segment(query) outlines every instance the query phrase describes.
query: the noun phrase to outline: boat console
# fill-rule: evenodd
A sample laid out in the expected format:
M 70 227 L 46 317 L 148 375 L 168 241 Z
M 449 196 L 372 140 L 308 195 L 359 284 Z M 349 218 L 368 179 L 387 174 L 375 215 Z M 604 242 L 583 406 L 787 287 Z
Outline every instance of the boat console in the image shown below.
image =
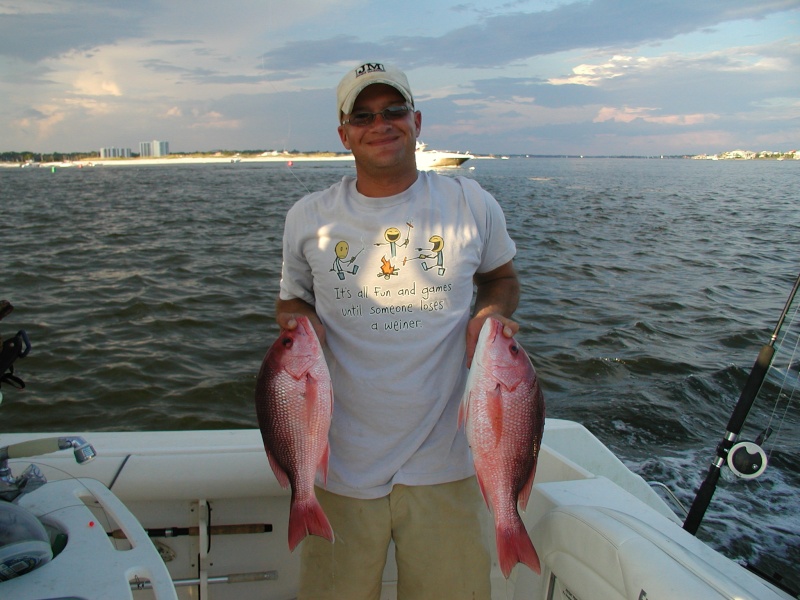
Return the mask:
M 26 547 L 18 547 L 14 557 L 10 556 L 4 562 L 8 569 L 18 568 L 23 574 L 0 583 L 0 597 L 18 600 L 34 600 L 75 598 L 98 600 L 133 598 L 131 582 L 147 586 L 158 600 L 177 599 L 175 587 L 163 560 L 137 519 L 111 491 L 97 480 L 82 478 L 51 482 L 19 498 L 13 508 L 39 520 L 50 537 L 50 544 L 39 539 L 29 540 Z M 46 551 L 53 541 L 66 545 L 50 561 Z M 125 540 L 109 537 L 107 530 L 118 529 L 125 533 Z M 40 565 L 28 572 L 32 560 Z M 89 576 L 76 577 L 75 573 L 89 573 Z

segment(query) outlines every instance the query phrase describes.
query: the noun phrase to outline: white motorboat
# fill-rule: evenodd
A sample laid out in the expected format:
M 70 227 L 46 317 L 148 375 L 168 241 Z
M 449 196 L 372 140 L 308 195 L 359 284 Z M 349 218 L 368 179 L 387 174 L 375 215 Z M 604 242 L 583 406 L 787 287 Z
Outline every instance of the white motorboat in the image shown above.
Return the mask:
M 447 151 L 427 150 L 427 145 L 421 142 L 417 142 L 416 149 L 416 161 L 418 170 L 427 170 L 450 167 L 458 167 L 474 156 L 469 153 L 451 152 Z
M 289 490 L 281 488 L 269 467 L 259 431 L 255 429 L 144 432 L 15 433 L 0 435 L 0 599 L 31 600 L 78 598 L 85 600 L 147 599 L 288 600 L 297 597 L 300 553 L 288 551 Z M 790 600 L 799 596 L 765 580 L 693 536 L 711 499 L 725 457 L 732 472 L 743 477 L 756 477 L 766 465 L 754 443 L 735 442 L 770 364 L 774 342 L 800 284 L 800 275 L 769 342 L 761 350 L 731 417 L 722 443 L 685 521 L 679 519 L 667 502 L 583 426 L 573 421 L 547 419 L 533 487 L 523 520 L 542 563 L 541 575 L 518 563 L 506 580 L 497 563 L 494 535 L 486 509 L 487 546 L 492 549 L 492 599 L 497 600 L 714 600 Z M 3 343 L 4 373 L 16 355 L 25 356 L 31 347 L 25 332 Z M 383 576 L 382 600 L 396 598 L 397 572 L 391 547 Z M 0 303 L 0 318 L 11 306 Z
M 88 432 L 59 443 L 86 457 L 85 439 L 97 453 L 95 459 L 79 465 L 70 452 L 59 452 L 22 460 L 24 453 L 59 448 L 52 434 L 3 434 L 4 453 L 11 457 L 9 467 L 16 473 L 33 461 L 49 482 L 15 500 L 47 526 L 51 539 L 67 543 L 59 555 L 34 570 L 0 584 L 0 597 L 18 600 L 70 597 L 103 600 L 120 598 L 289 599 L 296 597 L 300 550 L 290 554 L 287 542 L 289 492 L 280 487 L 270 471 L 258 430 L 136 432 Z M 492 571 L 493 599 L 541 600 L 574 598 L 602 600 L 689 599 L 785 600 L 793 598 L 689 535 L 665 501 L 642 478 L 632 472 L 586 429 L 576 422 L 548 419 L 533 490 L 524 519 L 542 562 L 541 576 L 518 564 L 506 581 L 495 561 Z M 385 569 L 383 599 L 394 598 L 397 575 L 391 553 Z

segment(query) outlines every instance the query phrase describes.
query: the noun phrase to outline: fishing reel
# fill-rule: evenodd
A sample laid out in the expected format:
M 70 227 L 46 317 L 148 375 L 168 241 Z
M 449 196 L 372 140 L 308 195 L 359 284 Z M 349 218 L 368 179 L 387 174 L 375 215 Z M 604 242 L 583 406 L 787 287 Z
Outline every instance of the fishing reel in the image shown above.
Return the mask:
M 757 478 L 766 470 L 768 462 L 767 456 L 762 447 L 772 433 L 772 427 L 767 427 L 756 439 L 754 442 L 744 441 L 736 443 L 731 447 L 727 454 L 726 462 L 731 474 L 736 478 L 749 480 Z
M 23 358 L 28 355 L 31 348 L 30 342 L 27 333 L 23 330 L 19 330 L 16 335 L 4 341 L 0 337 L 0 384 L 6 383 L 18 389 L 23 389 L 25 385 L 21 378 L 14 375 L 14 368 L 13 363 L 18 358 Z M 7 300 L 0 300 L 0 321 L 13 310 L 13 307 Z M 0 404 L 2 401 L 2 392 L 0 392 Z
M 765 471 L 768 461 L 765 451 L 755 442 L 742 441 L 733 445 L 729 451 L 727 457 L 727 464 L 731 472 L 737 477 L 743 479 L 754 479 L 760 476 Z

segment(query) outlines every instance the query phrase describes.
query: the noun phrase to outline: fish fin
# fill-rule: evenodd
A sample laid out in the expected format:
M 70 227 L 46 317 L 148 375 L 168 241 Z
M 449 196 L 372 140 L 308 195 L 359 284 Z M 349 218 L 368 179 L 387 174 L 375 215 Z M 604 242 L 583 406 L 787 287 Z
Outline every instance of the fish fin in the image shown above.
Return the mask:
M 476 472 L 476 476 L 482 496 L 487 506 L 491 508 L 490 498 L 486 490 L 487 490 L 482 479 L 481 474 Z
M 289 478 L 288 476 L 273 454 L 271 452 L 267 452 L 268 461 L 275 476 L 278 482 L 282 488 L 287 488 L 289 485 Z
M 323 510 L 316 497 L 312 496 L 309 500 L 302 502 L 293 502 L 290 512 L 288 531 L 289 550 L 293 552 L 296 546 L 309 534 L 322 537 L 332 543 L 334 539 L 334 534 L 331 526 Z
M 503 427 L 503 417 L 504 413 L 502 389 L 499 383 L 495 388 L 487 393 L 486 400 L 487 412 L 493 435 L 493 439 L 498 441 L 502 439 Z
M 329 459 L 329 445 L 327 442 L 320 461 L 318 465 L 317 471 L 321 476 L 324 483 L 327 483 L 327 479 Z
M 499 565 L 504 576 L 507 580 L 514 566 L 520 562 L 526 565 L 536 573 L 541 574 L 540 560 L 524 525 L 519 518 L 512 526 L 507 528 L 496 527 L 496 537 Z
M 536 463 L 531 470 L 529 478 L 520 490 L 518 496 L 518 500 L 519 504 L 523 511 L 527 508 L 527 504 L 529 500 L 532 490 L 532 486 L 534 481 L 536 470 Z
M 459 406 L 458 417 L 457 423 L 459 428 L 465 426 L 468 417 L 469 409 L 469 392 L 465 392 L 465 393 Z
M 299 381 L 304 377 L 313 366 L 316 361 L 316 357 L 307 355 L 300 355 L 302 356 L 290 357 L 284 362 L 283 367 L 290 376 Z
M 508 391 L 513 392 L 525 379 L 525 374 L 520 372 L 519 368 L 515 365 L 510 367 L 497 366 L 493 374 L 494 378 L 502 384 Z
M 325 449 L 321 461 L 321 473 L 324 483 L 327 483 L 328 465 L 329 465 L 330 447 L 329 442 L 326 441 Z M 331 415 L 333 410 L 334 398 L 332 388 L 329 393 L 329 415 Z
M 316 408 L 316 404 L 318 400 L 319 386 L 317 379 L 310 374 L 306 374 L 305 398 L 306 418 L 308 419 L 310 415 L 314 414 Z
M 330 412 L 332 413 L 334 404 L 334 397 L 332 389 L 330 389 L 328 397 L 329 405 Z

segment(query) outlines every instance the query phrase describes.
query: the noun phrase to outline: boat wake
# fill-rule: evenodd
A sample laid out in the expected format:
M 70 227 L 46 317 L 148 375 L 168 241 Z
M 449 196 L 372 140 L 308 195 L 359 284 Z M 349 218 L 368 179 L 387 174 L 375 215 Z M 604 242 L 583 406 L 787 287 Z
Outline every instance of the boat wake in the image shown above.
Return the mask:
M 800 562 L 800 517 L 796 510 L 796 491 L 800 478 L 792 476 L 782 469 L 767 469 L 759 479 L 749 481 L 736 478 L 726 466 L 723 480 L 718 485 L 711 506 L 705 516 L 697 537 L 729 558 L 749 568 L 753 568 L 772 578 L 781 578 L 793 588 L 797 590 L 800 579 L 791 579 L 794 575 L 787 572 L 782 565 Z M 626 466 L 649 482 L 658 482 L 669 488 L 686 509 L 690 506 L 714 453 L 713 447 L 703 450 L 674 451 L 659 457 L 636 461 L 624 460 Z M 681 518 L 685 517 L 672 499 L 656 486 L 656 490 Z M 772 461 L 782 462 L 786 457 L 774 451 Z

